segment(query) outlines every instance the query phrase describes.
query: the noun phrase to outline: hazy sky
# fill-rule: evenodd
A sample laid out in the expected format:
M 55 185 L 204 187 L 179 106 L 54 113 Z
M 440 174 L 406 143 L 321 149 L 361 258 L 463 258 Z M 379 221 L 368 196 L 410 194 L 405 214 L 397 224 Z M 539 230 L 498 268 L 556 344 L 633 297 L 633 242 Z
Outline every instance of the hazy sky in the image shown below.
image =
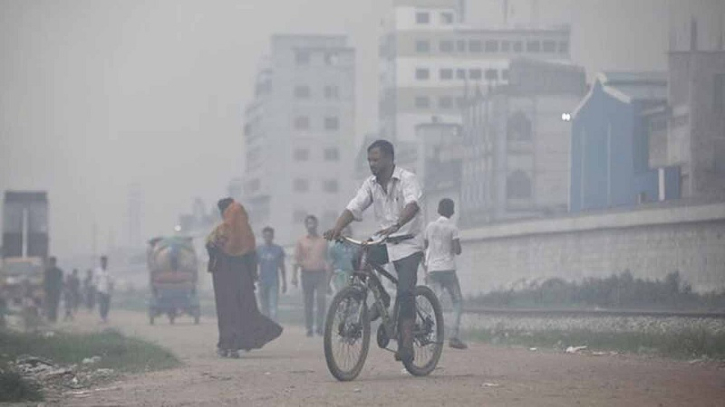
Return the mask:
M 358 136 L 376 128 L 377 37 L 379 24 L 391 0 L 216 0 L 202 1 L 0 0 L 0 189 L 48 189 L 51 206 L 51 249 L 60 256 L 90 252 L 93 221 L 99 227 L 99 247 L 102 251 L 110 242 L 127 243 L 127 194 L 133 183 L 144 193 L 144 235 L 170 232 L 180 212 L 189 212 L 193 197 L 200 196 L 210 205 L 225 192 L 229 179 L 240 176 L 243 167 L 242 110 L 251 97 L 256 69 L 273 33 L 347 33 L 358 54 Z M 589 75 L 604 69 L 631 70 L 665 70 L 669 20 L 667 0 L 539 0 L 540 20 L 544 23 L 571 23 L 573 61 L 585 66 Z M 500 24 L 500 0 L 469 0 L 470 20 L 481 24 Z M 684 0 L 676 5 L 707 16 L 721 3 L 716 0 L 699 0 L 691 7 Z M 526 22 L 529 1 L 510 1 L 514 8 L 514 18 Z

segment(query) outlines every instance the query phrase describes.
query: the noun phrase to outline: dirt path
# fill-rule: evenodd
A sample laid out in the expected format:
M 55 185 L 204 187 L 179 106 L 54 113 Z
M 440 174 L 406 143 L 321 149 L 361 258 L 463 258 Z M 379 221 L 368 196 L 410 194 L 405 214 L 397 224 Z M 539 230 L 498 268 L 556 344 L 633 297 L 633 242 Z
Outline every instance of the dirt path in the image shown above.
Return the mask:
M 392 354 L 371 345 L 371 353 L 360 377 L 355 382 L 339 383 L 333 379 L 325 365 L 321 337 L 307 338 L 299 328 L 287 327 L 281 338 L 261 350 L 248 353 L 238 360 L 220 359 L 215 355 L 216 323 L 208 319 L 197 325 L 183 319 L 173 326 L 164 321 L 155 326 L 149 326 L 143 313 L 113 312 L 111 324 L 127 334 L 139 336 L 167 346 L 183 359 L 185 366 L 177 369 L 127 377 L 106 388 L 81 395 L 65 394 L 61 400 L 49 404 L 67 406 L 270 406 L 290 405 L 321 406 L 377 405 L 454 406 L 462 405 L 509 406 L 721 406 L 725 404 L 725 368 L 718 363 L 692 364 L 687 362 L 628 356 L 591 356 L 474 344 L 466 351 L 445 350 L 437 371 L 427 378 L 415 378 L 401 371 L 403 366 L 393 360 Z M 72 325 L 80 329 L 99 329 L 99 325 L 86 316 Z

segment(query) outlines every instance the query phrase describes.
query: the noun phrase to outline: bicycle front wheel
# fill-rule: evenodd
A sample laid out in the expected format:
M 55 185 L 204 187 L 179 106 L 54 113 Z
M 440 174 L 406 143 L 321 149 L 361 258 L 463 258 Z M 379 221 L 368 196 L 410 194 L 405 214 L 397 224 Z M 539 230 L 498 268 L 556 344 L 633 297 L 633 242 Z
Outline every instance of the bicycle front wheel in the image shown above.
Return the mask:
M 353 285 L 343 289 L 333 297 L 326 318 L 324 338 L 324 352 L 328 368 L 333 376 L 339 381 L 349 381 L 355 379 L 359 374 L 365 362 L 368 353 L 370 340 L 370 323 L 366 303 L 365 287 Z
M 440 303 L 436 296 L 431 289 L 425 286 L 417 286 L 415 289 L 416 311 L 416 318 L 413 335 L 414 358 L 408 362 L 404 362 L 404 366 L 408 372 L 416 376 L 424 376 L 430 374 L 436 367 L 442 352 L 444 340 L 444 324 L 442 310 Z

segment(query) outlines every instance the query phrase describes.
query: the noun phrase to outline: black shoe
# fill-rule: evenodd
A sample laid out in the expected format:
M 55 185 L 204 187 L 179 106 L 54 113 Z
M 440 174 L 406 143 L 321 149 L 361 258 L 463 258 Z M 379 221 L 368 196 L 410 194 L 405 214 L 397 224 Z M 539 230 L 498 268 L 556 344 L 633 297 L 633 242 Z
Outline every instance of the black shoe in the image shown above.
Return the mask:
M 223 358 L 225 358 L 229 356 L 229 354 L 228 350 L 219 348 L 217 350 L 217 355 Z
M 313 332 L 310 330 L 308 330 L 306 334 L 307 337 L 313 337 Z
M 456 349 L 462 350 L 467 349 L 467 345 L 463 341 L 458 338 L 451 338 L 449 341 L 449 347 Z

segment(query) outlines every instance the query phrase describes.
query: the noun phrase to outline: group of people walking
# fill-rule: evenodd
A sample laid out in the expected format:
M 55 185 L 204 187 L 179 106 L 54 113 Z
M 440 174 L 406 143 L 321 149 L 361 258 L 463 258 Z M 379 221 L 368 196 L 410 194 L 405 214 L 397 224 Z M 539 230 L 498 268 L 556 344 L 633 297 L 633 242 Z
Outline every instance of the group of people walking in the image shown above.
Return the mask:
M 72 320 L 80 307 L 84 304 L 89 312 L 93 311 L 97 303 L 99 304 L 99 313 L 102 322 L 107 322 L 113 286 L 113 279 L 108 269 L 108 260 L 107 256 L 101 256 L 99 266 L 93 270 L 89 269 L 82 283 L 77 269 L 73 269 L 71 273 L 64 277 L 64 271 L 58 266 L 56 257 L 49 257 L 43 280 L 43 311 L 47 321 L 53 323 L 57 322 L 61 300 L 64 304 L 64 320 Z
M 342 242 L 341 236 L 351 236 L 350 224 L 355 220 L 361 220 L 363 212 L 372 206 L 380 229 L 376 235 L 400 237 L 395 244 L 386 243 L 372 261 L 382 265 L 392 262 L 398 277 L 396 301 L 400 306 L 399 323 L 400 340 L 396 360 L 409 360 L 413 358 L 413 329 L 415 321 L 415 299 L 413 294 L 420 265 L 426 270 L 426 280 L 441 296 L 445 291 L 450 295 L 454 310 L 454 323 L 449 335 L 450 347 L 465 350 L 466 344 L 458 337 L 462 303 L 461 291 L 456 273 L 455 256 L 462 252 L 457 227 L 451 219 L 454 213 L 454 202 L 450 199 L 441 199 L 438 209 L 440 217 L 424 228 L 420 205 L 423 192 L 415 174 L 395 165 L 393 144 L 385 140 L 377 140 L 368 147 L 368 161 L 372 174 L 364 183 L 336 221 L 334 227 L 323 234 L 319 234 L 317 217 L 310 215 L 305 218 L 306 234 L 297 240 L 294 251 L 291 285 L 302 288 L 307 336 L 323 335 L 326 297 L 332 290 L 331 283 L 337 291 L 349 283 L 357 249 Z M 223 219 L 206 240 L 210 258 L 209 269 L 213 274 L 219 329 L 218 351 L 221 356 L 239 357 L 239 351 L 258 348 L 281 335 L 282 327 L 276 323 L 279 293 L 287 293 L 287 274 L 284 249 L 274 243 L 274 229 L 266 226 L 262 232 L 263 242 L 257 247 L 245 208 L 229 197 L 217 202 Z M 259 308 L 254 296 L 255 280 L 258 280 Z

